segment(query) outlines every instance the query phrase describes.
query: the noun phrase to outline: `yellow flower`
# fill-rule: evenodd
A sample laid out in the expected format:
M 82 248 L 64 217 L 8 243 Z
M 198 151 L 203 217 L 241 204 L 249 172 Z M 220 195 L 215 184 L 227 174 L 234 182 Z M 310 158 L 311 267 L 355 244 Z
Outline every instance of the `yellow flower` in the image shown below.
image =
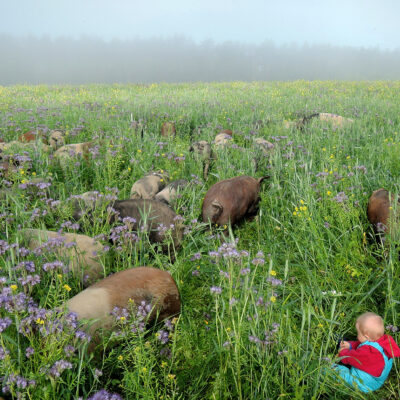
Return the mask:
M 130 172 L 131 171 L 131 167 L 128 167 L 128 172 Z
M 119 355 L 118 358 L 119 361 L 122 361 L 123 360 L 123 356 L 121 355 Z
M 174 380 L 176 376 L 173 374 L 168 374 L 168 379 L 173 380 Z
M 300 203 L 303 205 L 306 203 L 302 200 L 300 200 Z
M 326 148 L 324 147 L 323 146 L 322 151 L 326 151 Z
M 72 288 L 68 285 L 66 283 L 63 287 L 65 290 L 69 292 L 71 289 Z
M 126 317 L 125 316 L 121 316 L 120 319 L 121 321 L 125 321 L 126 319 Z
M 138 149 L 137 152 L 140 153 L 143 151 L 140 149 Z
M 36 176 L 36 172 L 32 172 L 32 176 Z
M 296 210 L 295 212 L 294 210 L 293 215 L 296 216 L 297 214 Z
M 174 317 L 171 322 L 172 324 L 176 324 L 178 320 L 178 318 L 176 317 Z
M 271 270 L 269 273 L 270 275 L 274 276 L 278 275 L 277 274 L 275 270 Z
M 296 205 L 295 210 L 296 212 L 299 211 L 298 207 Z M 301 209 L 301 208 L 300 207 L 300 209 Z
M 161 363 L 161 367 L 164 368 L 168 365 L 168 363 L 164 361 Z
M 9 287 L 13 290 L 16 290 L 17 289 L 17 285 L 14 284 Z
M 20 174 L 23 175 L 25 174 L 25 171 L 21 169 L 20 171 L 19 169 Z
M 44 325 L 44 320 L 40 318 L 39 317 L 36 321 L 37 324 Z
M 329 191 L 326 192 L 329 197 L 332 193 L 331 192 L 331 191 L 327 190 Z
M 210 323 L 206 320 L 204 320 L 205 324 L 208 325 Z
M 274 303 L 275 303 L 277 299 L 276 298 L 275 296 L 271 296 L 270 299 L 271 302 Z
M 231 328 L 229 326 L 226 330 L 228 331 L 226 332 L 230 332 L 231 330 Z
M 57 274 L 57 276 L 61 281 L 62 279 L 62 274 Z
M 27 183 L 27 180 L 24 179 L 20 182 L 23 184 Z
M 319 323 L 318 326 L 320 328 L 322 328 L 324 325 L 321 323 Z
M 348 156 L 347 155 L 346 159 L 350 159 L 352 157 Z
M 143 373 L 146 373 L 147 372 L 147 368 L 145 367 L 143 367 L 142 370 Z
M 160 179 L 160 182 L 164 182 L 164 180 L 162 179 Z

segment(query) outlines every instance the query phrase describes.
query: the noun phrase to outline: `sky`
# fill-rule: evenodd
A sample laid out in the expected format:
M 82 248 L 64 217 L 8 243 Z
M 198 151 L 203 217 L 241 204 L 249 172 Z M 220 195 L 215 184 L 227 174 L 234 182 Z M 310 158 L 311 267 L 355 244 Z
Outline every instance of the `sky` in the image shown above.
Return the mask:
M 337 46 L 352 46 L 370 48 L 378 47 L 383 50 L 400 49 L 400 0 L 231 0 L 54 0 L 0 0 L 0 33 L 23 37 L 28 35 L 79 38 L 85 35 L 97 37 L 105 40 L 161 37 L 165 38 L 181 35 L 200 43 L 210 39 L 218 43 L 229 41 L 259 44 L 265 41 L 271 41 L 277 45 L 292 44 L 329 44 Z

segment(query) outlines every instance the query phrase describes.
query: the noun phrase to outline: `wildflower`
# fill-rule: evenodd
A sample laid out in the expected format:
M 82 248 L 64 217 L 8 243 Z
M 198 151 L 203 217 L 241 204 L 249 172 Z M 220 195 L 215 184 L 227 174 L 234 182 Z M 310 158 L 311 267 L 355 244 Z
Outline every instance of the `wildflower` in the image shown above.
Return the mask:
M 162 360 L 161 367 L 164 368 L 169 364 L 167 362 L 163 361 Z
M 0 333 L 4 331 L 8 327 L 12 324 L 12 320 L 8 317 L 4 317 L 6 318 L 0 318 Z
M 99 391 L 92 396 L 87 399 L 88 400 L 123 400 L 121 396 L 115 393 L 112 393 L 114 394 L 108 392 L 104 389 L 103 389 Z
M 65 284 L 64 286 L 63 284 L 63 288 L 67 291 L 69 291 L 67 292 L 71 291 L 71 287 L 69 285 Z
M 147 368 L 145 367 L 143 367 L 142 370 L 143 373 L 146 373 L 147 372 Z
M 121 355 L 119 355 L 117 359 L 120 361 L 124 360 L 123 359 L 123 356 Z
M 396 326 L 391 325 L 387 325 L 386 328 L 386 330 L 388 330 L 394 333 L 398 332 L 399 328 Z
M 168 374 L 168 379 L 173 380 L 175 379 L 176 375 L 172 374 Z
M 40 318 L 37 318 L 36 323 L 40 325 L 44 325 L 44 320 Z
M 276 297 L 275 296 L 271 296 L 270 299 L 271 302 L 274 303 L 276 302 Z
M 32 347 L 28 347 L 25 351 L 26 357 L 28 358 L 33 355 L 35 351 L 34 350 Z
M 222 292 L 222 288 L 217 286 L 212 286 L 210 289 L 211 293 L 221 294 L 220 293 Z
M 229 303 L 231 306 L 237 303 L 238 300 L 234 297 L 232 297 L 229 302 Z
M 326 193 L 329 197 L 332 193 L 332 192 L 328 190 Z
M 73 368 L 73 366 L 70 362 L 63 360 L 58 360 L 60 361 L 56 361 L 54 365 L 50 368 L 49 373 L 51 375 L 54 377 L 60 377 L 61 374 L 64 370 Z
M 14 284 L 9 287 L 14 291 L 17 289 L 17 285 Z
M 270 275 L 274 276 L 278 275 L 277 274 L 275 270 L 271 270 L 269 273 Z

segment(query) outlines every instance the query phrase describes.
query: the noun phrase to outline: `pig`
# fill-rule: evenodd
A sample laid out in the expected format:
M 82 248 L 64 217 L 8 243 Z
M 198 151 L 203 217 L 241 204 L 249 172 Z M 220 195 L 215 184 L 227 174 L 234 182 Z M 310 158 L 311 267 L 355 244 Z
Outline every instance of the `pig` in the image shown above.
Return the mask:
M 104 204 L 109 203 L 110 199 L 109 200 L 110 195 L 106 195 L 106 196 L 101 193 L 97 191 L 90 191 L 76 196 L 71 196 L 72 200 L 73 210 L 73 214 L 72 216 L 75 221 L 78 221 L 82 218 L 84 214 L 89 214 L 93 212 L 96 208 L 100 207 Z
M 183 228 L 176 213 L 167 205 L 161 202 L 154 200 L 132 199 L 126 200 L 117 200 L 111 203 L 109 207 L 116 211 L 120 218 L 130 217 L 136 220 L 132 227 L 132 231 L 138 231 L 145 223 L 145 228 L 149 235 L 149 239 L 151 243 L 163 243 L 170 237 L 161 229 L 159 229 L 159 226 L 169 228 L 173 224 L 172 233 L 172 238 L 175 249 L 179 248 L 181 244 L 183 235 Z M 117 215 L 110 215 L 110 223 L 117 221 Z M 166 252 L 171 249 L 164 243 L 162 251 Z
M 203 165 L 203 176 L 204 180 L 207 180 L 209 170 L 211 161 L 214 157 L 214 155 L 212 151 L 211 146 L 207 141 L 202 140 L 200 141 L 195 142 L 190 146 L 189 151 L 193 152 L 195 159 L 199 161 L 202 161 Z
M 383 242 L 385 233 L 389 233 L 394 239 L 398 239 L 398 215 L 400 211 L 399 197 L 395 197 L 392 193 L 389 199 L 389 193 L 386 189 L 380 188 L 372 193 L 369 200 L 367 208 L 367 215 L 369 222 L 373 225 L 375 233 L 380 237 Z M 395 203 L 397 198 L 397 204 Z
M 223 147 L 232 142 L 232 136 L 228 134 L 224 133 L 220 133 L 218 134 L 217 134 L 214 140 L 215 147 Z
M 225 130 L 221 130 L 221 131 L 217 133 L 219 134 L 224 134 L 228 135 L 232 137 L 233 133 L 232 130 L 226 129 Z
M 48 153 L 50 150 L 50 146 L 49 146 L 42 142 L 33 142 L 35 141 L 28 142 L 10 141 L 12 142 L 0 143 L 0 153 L 7 150 L 12 150 L 14 153 L 19 152 L 35 150 L 36 151 L 40 151 Z
M 183 189 L 188 185 L 188 181 L 184 179 L 180 179 L 172 182 L 166 186 L 163 190 L 156 194 L 155 199 L 155 200 L 163 202 L 167 204 L 171 204 L 174 200 L 176 200 L 179 191 Z
M 62 132 L 57 130 L 52 130 L 49 136 L 49 145 L 53 148 L 51 149 L 56 150 L 65 145 L 65 133 Z
M 260 199 L 259 195 L 261 182 L 269 177 L 267 176 L 256 179 L 249 176 L 239 176 L 218 182 L 209 189 L 205 196 L 202 207 L 202 218 L 203 222 L 215 224 L 222 226 L 230 224 L 233 225 L 248 217 L 252 217 L 256 215 L 258 211 L 258 206 Z
M 99 328 L 106 330 L 111 330 L 117 319 L 110 314 L 115 307 L 129 309 L 133 303 L 137 308 L 144 303 L 151 306 L 147 321 L 148 323 L 156 319 L 158 313 L 158 320 L 162 320 L 179 314 L 181 307 L 180 295 L 175 282 L 169 273 L 152 267 L 136 267 L 115 273 L 89 287 L 70 299 L 66 303 L 67 311 L 77 313 L 77 320 L 95 320 L 89 329 L 92 333 Z
M 175 124 L 172 122 L 165 122 L 162 124 L 161 131 L 161 135 L 164 137 L 171 137 L 175 136 L 176 132 Z
M 327 122 L 331 123 L 333 128 L 336 129 L 345 127 L 347 125 L 351 124 L 355 121 L 354 120 L 350 118 L 346 118 L 339 115 L 328 113 L 319 113 L 319 120 L 323 122 Z
M 270 156 L 272 151 L 274 148 L 275 147 L 274 144 L 268 141 L 263 138 L 257 137 L 258 138 L 254 138 L 254 143 L 257 148 L 261 149 L 264 154 Z
M 0 138 L 0 143 L 4 143 L 5 142 L 3 138 Z
M 48 144 L 46 137 L 43 133 L 32 130 L 31 130 L 21 135 L 18 139 L 18 141 L 23 142 L 35 142 L 39 140 L 41 140 L 43 143 Z
M 140 179 L 134 183 L 131 189 L 130 196 L 131 199 L 154 199 L 155 195 L 166 186 L 167 173 L 151 173 Z
M 79 156 L 87 159 L 89 154 L 89 149 L 95 144 L 92 142 L 86 142 L 82 143 L 72 144 L 65 145 L 56 150 L 53 155 L 55 159 L 59 161 L 60 164 L 63 169 L 67 167 L 69 162 L 75 157 Z
M 92 238 L 85 235 L 70 233 L 64 233 L 60 234 L 57 232 L 34 229 L 26 229 L 21 231 L 22 238 L 27 242 L 27 246 L 30 250 L 51 248 L 55 250 L 59 257 L 69 259 L 69 266 L 73 273 L 81 278 L 84 285 L 92 283 L 96 280 L 103 276 L 103 267 L 101 263 L 100 256 L 103 251 L 103 245 L 96 241 Z M 66 246 L 66 243 L 76 242 L 76 246 Z

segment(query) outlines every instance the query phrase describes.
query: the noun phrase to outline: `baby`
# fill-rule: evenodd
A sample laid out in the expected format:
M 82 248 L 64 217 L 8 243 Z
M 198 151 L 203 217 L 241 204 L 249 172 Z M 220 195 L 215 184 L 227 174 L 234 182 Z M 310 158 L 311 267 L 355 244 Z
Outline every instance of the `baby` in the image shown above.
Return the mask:
M 333 367 L 342 379 L 353 387 L 356 387 L 363 392 L 371 392 L 380 388 L 388 377 L 393 364 L 393 357 L 400 357 L 400 349 L 392 337 L 389 335 L 384 334 L 384 326 L 382 318 L 378 315 L 371 312 L 367 312 L 358 317 L 356 323 L 357 335 L 358 341 L 342 341 L 340 345 L 339 357 L 342 357 L 341 362 L 343 364 L 349 365 L 350 369 L 342 365 L 334 364 Z

